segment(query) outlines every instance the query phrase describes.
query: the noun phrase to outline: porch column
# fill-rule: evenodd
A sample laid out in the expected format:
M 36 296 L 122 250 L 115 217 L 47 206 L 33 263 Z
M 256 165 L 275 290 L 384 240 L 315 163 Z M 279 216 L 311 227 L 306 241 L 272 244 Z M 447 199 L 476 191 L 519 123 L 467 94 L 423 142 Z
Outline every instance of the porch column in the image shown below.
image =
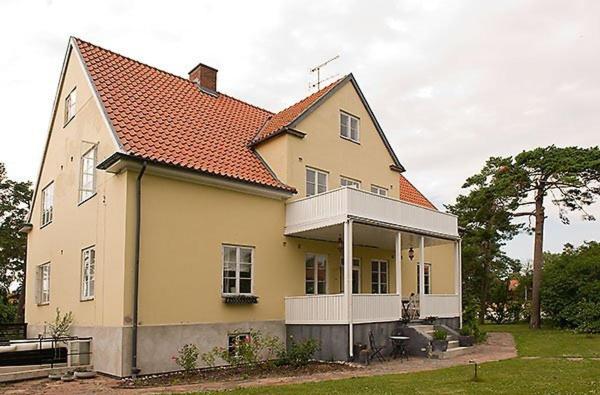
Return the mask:
M 425 237 L 420 235 L 420 245 L 419 252 L 420 256 L 419 261 L 419 312 L 420 318 L 423 318 L 423 310 L 425 290 L 425 285 L 424 276 L 425 272 L 424 268 L 425 264 Z
M 400 306 L 399 317 L 402 318 L 402 287 L 401 264 L 401 258 L 402 260 L 401 254 L 402 250 L 401 249 L 401 232 L 397 232 L 395 236 L 395 259 L 396 281 L 396 293 L 400 301 Z
M 351 219 L 344 222 L 344 298 L 346 302 L 347 313 L 349 329 L 349 356 L 353 358 L 353 338 L 352 303 L 352 265 L 353 259 L 352 242 L 352 227 L 353 223 Z
M 459 305 L 460 313 L 459 317 L 460 319 L 460 326 L 462 329 L 462 259 L 461 244 L 461 240 L 455 241 L 455 292 L 458 296 Z

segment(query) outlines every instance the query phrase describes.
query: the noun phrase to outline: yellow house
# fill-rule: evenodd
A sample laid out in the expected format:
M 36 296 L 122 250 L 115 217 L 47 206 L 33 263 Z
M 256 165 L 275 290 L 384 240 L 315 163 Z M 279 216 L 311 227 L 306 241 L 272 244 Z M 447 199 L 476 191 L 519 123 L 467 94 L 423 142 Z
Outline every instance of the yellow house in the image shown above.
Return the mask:
M 118 376 L 177 370 L 172 358 L 183 344 L 196 343 L 202 352 L 229 344 L 233 331 L 253 328 L 286 339 L 289 335 L 318 338 L 321 345 L 319 358 L 344 360 L 353 356 L 353 344 L 365 342 L 372 327 L 390 331 L 406 313 L 407 299 L 415 300 L 417 318 L 434 316 L 449 326 L 460 327 L 461 312 L 460 245 L 456 217 L 439 211 L 403 177 L 403 169 L 352 74 L 348 75 L 276 114 L 219 92 L 216 69 L 199 63 L 184 79 L 72 37 L 66 52 L 27 229 L 28 237 L 26 317 L 30 337 L 44 334 L 57 309 L 74 312 L 73 334 L 93 337 L 93 362 L 96 370 Z

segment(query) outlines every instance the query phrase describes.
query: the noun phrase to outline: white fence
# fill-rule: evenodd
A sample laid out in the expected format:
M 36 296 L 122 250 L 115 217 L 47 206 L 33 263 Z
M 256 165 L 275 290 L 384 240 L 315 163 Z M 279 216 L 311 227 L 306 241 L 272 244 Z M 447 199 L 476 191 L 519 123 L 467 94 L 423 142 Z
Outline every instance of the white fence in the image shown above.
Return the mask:
M 286 207 L 286 221 L 285 234 L 289 235 L 308 230 L 340 223 L 350 216 L 386 223 L 409 229 L 416 229 L 454 237 L 458 237 L 457 218 L 452 215 L 401 201 L 393 198 L 380 196 L 369 192 L 349 187 L 343 187 L 334 190 L 288 203 Z
M 460 299 L 458 295 L 452 294 L 430 294 L 428 295 L 422 295 L 421 299 L 419 302 L 420 314 L 421 318 L 424 318 L 432 316 L 445 318 L 456 317 L 460 316 L 461 312 Z
M 285 297 L 285 320 L 287 324 L 339 324 L 348 323 L 348 317 L 343 294 L 317 295 Z M 352 314 L 354 323 L 379 322 L 391 321 L 400 319 L 401 306 L 400 297 L 394 294 L 353 294 L 352 299 Z

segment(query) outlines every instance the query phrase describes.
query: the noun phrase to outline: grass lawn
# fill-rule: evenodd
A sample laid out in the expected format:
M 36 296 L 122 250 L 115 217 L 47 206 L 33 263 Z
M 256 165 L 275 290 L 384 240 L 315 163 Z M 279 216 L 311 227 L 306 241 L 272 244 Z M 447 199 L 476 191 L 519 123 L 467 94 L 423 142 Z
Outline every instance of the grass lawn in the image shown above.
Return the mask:
M 542 329 L 535 332 L 531 331 L 526 324 L 514 324 L 512 325 L 487 325 L 483 326 L 483 330 L 489 332 L 509 332 L 513 334 L 517 345 L 519 356 L 530 357 L 530 356 L 549 357 L 593 357 L 600 358 L 600 335 L 594 335 L 576 334 L 571 332 L 552 329 Z
M 481 364 L 479 372 L 480 381 L 472 382 L 473 366 L 461 366 L 433 371 L 358 378 L 302 384 L 244 389 L 227 392 L 227 394 L 376 394 L 411 393 L 460 394 L 464 393 L 543 394 L 600 393 L 600 360 L 589 359 L 593 357 L 600 357 L 600 336 L 577 335 L 569 332 L 546 329 L 534 332 L 529 330 L 526 325 L 487 325 L 484 330 L 489 331 L 511 332 L 515 337 L 520 357 L 515 359 Z M 578 356 L 584 359 L 573 360 L 562 358 L 564 356 Z

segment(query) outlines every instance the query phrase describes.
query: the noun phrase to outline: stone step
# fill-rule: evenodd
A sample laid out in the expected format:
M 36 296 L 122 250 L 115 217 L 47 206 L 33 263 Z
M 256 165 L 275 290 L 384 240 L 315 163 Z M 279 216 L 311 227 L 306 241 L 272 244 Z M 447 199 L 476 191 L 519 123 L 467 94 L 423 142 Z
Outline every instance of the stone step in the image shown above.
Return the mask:
M 474 349 L 474 347 L 456 347 L 454 348 L 450 348 L 445 352 L 435 352 L 432 354 L 432 358 L 437 359 L 447 359 L 471 353 Z
M 457 340 L 449 340 L 448 343 L 448 349 L 452 349 L 460 347 L 459 346 L 459 341 Z

